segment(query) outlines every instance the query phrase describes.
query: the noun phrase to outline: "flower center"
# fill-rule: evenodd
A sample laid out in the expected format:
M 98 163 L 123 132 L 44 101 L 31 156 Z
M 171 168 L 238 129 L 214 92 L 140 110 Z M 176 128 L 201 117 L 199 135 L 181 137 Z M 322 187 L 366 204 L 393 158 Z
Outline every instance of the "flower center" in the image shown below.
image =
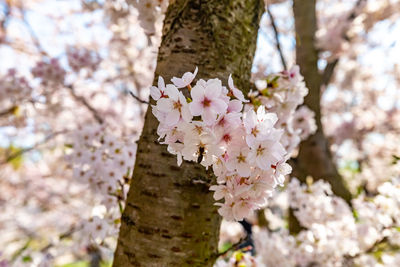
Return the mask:
M 263 151 L 266 149 L 263 147 L 262 148 L 260 144 L 259 147 L 258 147 L 256 152 L 257 156 L 259 156 L 263 155 Z
M 241 162 L 245 163 L 246 161 L 245 155 L 244 157 L 241 152 L 237 157 L 237 159 L 238 163 L 242 163 Z
M 229 134 L 225 134 L 223 137 L 223 140 L 228 143 L 229 142 L 230 142 L 232 138 Z
M 175 102 L 174 103 L 173 109 L 174 107 L 174 109 L 178 109 L 180 112 L 182 105 L 180 102 L 181 101 L 177 101 Z
M 203 127 L 201 126 L 195 125 L 195 129 L 199 135 L 203 132 Z
M 204 107 L 209 107 L 211 103 L 211 100 L 207 99 L 209 98 L 204 98 L 203 102 L 202 103 Z
M 259 131 L 257 127 L 254 127 L 251 132 L 252 135 L 256 137 L 259 132 Z

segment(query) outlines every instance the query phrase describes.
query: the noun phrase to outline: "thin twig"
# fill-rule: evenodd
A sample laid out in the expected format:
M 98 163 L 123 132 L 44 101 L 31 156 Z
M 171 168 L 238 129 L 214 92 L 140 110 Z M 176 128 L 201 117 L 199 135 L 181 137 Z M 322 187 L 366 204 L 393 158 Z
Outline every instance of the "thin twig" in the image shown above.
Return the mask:
M 135 99 L 139 102 L 143 104 L 149 104 L 149 102 L 141 99 L 137 96 L 131 91 L 129 91 L 129 94 Z
M 63 233 L 59 236 L 59 241 L 63 240 L 64 239 L 68 238 L 82 227 L 78 227 L 72 226 L 69 230 Z M 50 249 L 52 247 L 56 245 L 52 242 L 51 242 L 48 244 L 39 251 L 42 253 L 43 253 Z
M 266 5 L 267 12 L 269 16 L 274 33 L 276 42 L 276 47 L 279 53 L 282 65 L 285 70 L 287 69 L 287 66 L 285 58 L 282 50 L 280 44 L 279 39 L 279 35 L 275 21 L 275 20 L 270 10 L 269 4 Z
M 67 85 L 64 87 L 68 88 L 73 98 L 85 106 L 92 114 L 96 121 L 100 124 L 101 124 L 104 122 L 103 118 L 99 115 L 97 110 L 90 105 L 84 97 L 80 96 L 77 95 L 75 91 L 74 87 L 71 83 L 71 85 Z
M 8 115 L 14 113 L 18 108 L 18 106 L 13 106 L 4 110 L 0 111 L 0 117 Z
M 22 155 L 35 149 L 51 140 L 55 137 L 60 134 L 65 133 L 65 129 L 64 131 L 61 131 L 52 133 L 45 137 L 42 141 L 38 142 L 35 144 L 33 146 L 22 149 L 10 155 L 0 162 L 0 165 L 6 164 L 7 163 Z
M 334 60 L 328 63 L 325 68 L 322 75 L 321 81 L 321 85 L 328 85 L 332 76 L 334 72 L 334 70 L 339 61 L 338 57 L 337 59 Z
M 252 246 L 243 247 L 243 244 L 245 244 L 249 241 L 249 237 L 247 237 L 245 238 L 240 240 L 236 243 L 231 246 L 231 247 L 224 251 L 219 253 L 215 254 L 215 258 L 217 258 L 221 256 L 226 255 L 227 253 L 231 251 L 235 251 L 240 249 L 244 249 L 248 248 L 249 251 L 251 249 L 247 247 L 251 247 Z

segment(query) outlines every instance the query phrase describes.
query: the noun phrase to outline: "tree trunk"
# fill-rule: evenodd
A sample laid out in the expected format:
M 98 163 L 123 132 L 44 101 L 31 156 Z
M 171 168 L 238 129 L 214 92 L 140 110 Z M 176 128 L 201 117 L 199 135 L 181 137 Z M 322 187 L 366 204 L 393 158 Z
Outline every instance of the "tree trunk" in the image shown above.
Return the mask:
M 294 175 L 304 182 L 307 175 L 312 176 L 315 180 L 322 179 L 326 180 L 331 184 L 333 192 L 344 199 L 348 202 L 351 200 L 351 195 L 346 187 L 342 178 L 339 174 L 333 161 L 328 142 L 324 134 L 321 119 L 320 101 L 321 93 L 321 88 L 323 81 L 322 77 L 318 69 L 318 52 L 315 46 L 315 33 L 317 28 L 315 6 L 317 0 L 294 0 L 293 4 L 293 8 L 295 20 L 296 38 L 296 60 L 301 72 L 310 91 L 305 100 L 305 104 L 315 112 L 315 117 L 318 129 L 316 133 L 300 144 L 299 155 L 295 161 Z
M 144 128 L 138 144 L 137 157 L 126 207 L 123 214 L 117 248 L 115 254 L 113 266 L 146 266 L 212 266 L 216 257 L 220 221 L 208 183 L 215 183 L 215 177 L 201 165 L 186 161 L 178 168 L 176 158 L 167 152 L 166 145 L 158 144 L 156 131 L 158 124 L 149 107 L 146 114 Z M 210 78 L 219 77 L 224 83 L 231 72 L 238 87 L 248 91 L 253 56 L 255 51 L 258 26 L 264 7 L 262 0 L 216 0 L 212 1 L 196 0 L 176 0 L 170 2 L 163 28 L 163 38 L 159 51 L 155 80 L 161 75 L 167 82 L 174 76 L 178 76 L 187 71 L 193 71 L 197 65 L 199 69 L 198 78 Z

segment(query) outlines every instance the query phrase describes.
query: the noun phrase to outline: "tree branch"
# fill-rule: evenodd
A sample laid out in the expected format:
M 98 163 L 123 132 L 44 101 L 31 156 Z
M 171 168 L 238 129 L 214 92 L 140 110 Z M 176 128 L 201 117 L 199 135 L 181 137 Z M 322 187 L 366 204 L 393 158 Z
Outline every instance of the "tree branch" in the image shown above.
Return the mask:
M 275 38 L 276 42 L 276 47 L 279 53 L 282 65 L 285 70 L 287 70 L 287 66 L 285 58 L 283 52 L 281 48 L 279 39 L 279 35 L 275 21 L 275 20 L 270 9 L 269 4 L 267 4 L 266 7 L 267 12 L 269 16 L 274 33 Z
M 85 106 L 92 114 L 96 121 L 100 124 L 104 123 L 104 119 L 99 115 L 97 110 L 90 105 L 84 97 L 80 96 L 77 95 L 75 91 L 74 87 L 71 83 L 71 85 L 65 85 L 66 88 L 71 89 L 69 90 L 74 99 L 76 100 Z
M 15 106 L 15 105 L 11 107 L 4 110 L 0 111 L 0 117 L 8 115 L 14 113 L 18 108 L 18 106 Z
M 10 162 L 11 161 L 20 156 L 35 149 L 51 140 L 60 134 L 67 132 L 64 130 L 62 131 L 52 133 L 45 137 L 42 141 L 38 142 L 35 144 L 33 146 L 22 149 L 8 156 L 4 160 L 0 162 L 0 165 L 3 165 Z
M 141 99 L 137 96 L 131 91 L 129 91 L 129 93 L 134 99 L 143 104 L 149 104 L 149 102 Z

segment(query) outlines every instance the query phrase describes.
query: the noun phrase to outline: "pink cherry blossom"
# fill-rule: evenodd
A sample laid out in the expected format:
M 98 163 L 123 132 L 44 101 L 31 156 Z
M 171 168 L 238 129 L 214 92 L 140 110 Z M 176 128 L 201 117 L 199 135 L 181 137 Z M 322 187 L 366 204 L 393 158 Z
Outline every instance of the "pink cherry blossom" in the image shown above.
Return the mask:
M 243 94 L 241 90 L 237 89 L 234 85 L 232 77 L 232 75 L 230 75 L 228 79 L 228 84 L 231 92 L 236 98 L 242 102 L 248 102 L 250 101 L 245 99 Z
M 150 94 L 153 99 L 157 101 L 158 100 L 161 98 L 166 96 L 165 93 L 165 86 L 164 79 L 160 76 L 159 75 L 158 82 L 158 87 L 152 86 L 150 89 Z
M 175 125 L 182 119 L 187 122 L 191 120 L 192 117 L 189 111 L 187 103 L 185 98 L 182 93 L 178 91 L 176 87 L 172 85 L 167 85 L 165 91 L 169 98 L 162 98 L 158 100 L 156 108 L 160 111 L 166 113 L 165 123 L 170 126 Z
M 221 99 L 221 92 L 222 88 L 221 81 L 217 79 L 212 79 L 207 81 L 201 80 L 196 84 L 191 91 L 192 101 L 189 105 L 189 108 L 193 116 L 202 116 L 203 121 L 208 125 L 215 123 L 218 116 L 225 113 L 227 109 L 227 103 Z
M 173 77 L 171 80 L 176 87 L 178 88 L 182 88 L 190 85 L 191 83 L 194 79 L 197 74 L 198 70 L 197 66 L 194 72 L 195 73 L 187 72 L 183 74 L 182 78 Z

